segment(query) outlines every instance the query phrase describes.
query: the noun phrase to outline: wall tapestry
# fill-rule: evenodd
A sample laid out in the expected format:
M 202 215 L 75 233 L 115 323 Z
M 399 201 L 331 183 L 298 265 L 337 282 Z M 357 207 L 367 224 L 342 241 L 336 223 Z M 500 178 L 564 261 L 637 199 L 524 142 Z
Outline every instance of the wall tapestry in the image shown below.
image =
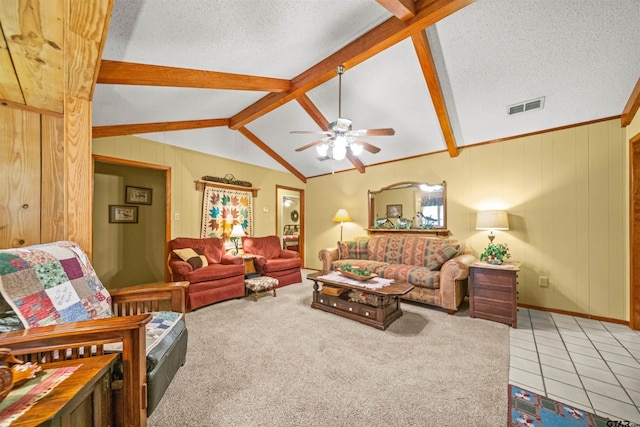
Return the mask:
M 203 202 L 203 210 L 201 232 L 201 238 L 210 237 L 217 237 L 227 241 L 231 233 L 232 228 L 235 223 L 242 225 L 243 229 L 248 236 L 253 236 L 253 221 L 252 194 L 251 190 L 246 191 L 217 187 L 210 185 L 206 185 L 204 189 Z

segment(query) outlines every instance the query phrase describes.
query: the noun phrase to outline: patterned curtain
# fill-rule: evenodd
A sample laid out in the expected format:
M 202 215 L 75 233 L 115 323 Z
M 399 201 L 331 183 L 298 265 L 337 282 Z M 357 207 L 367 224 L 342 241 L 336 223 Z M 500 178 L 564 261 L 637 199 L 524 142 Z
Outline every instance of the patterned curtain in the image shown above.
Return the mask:
M 203 203 L 203 209 L 201 233 L 201 238 L 210 237 L 217 237 L 227 241 L 231 233 L 231 230 L 234 224 L 241 224 L 247 236 L 253 236 L 253 221 L 252 194 L 251 190 L 245 191 L 206 185 L 204 190 Z

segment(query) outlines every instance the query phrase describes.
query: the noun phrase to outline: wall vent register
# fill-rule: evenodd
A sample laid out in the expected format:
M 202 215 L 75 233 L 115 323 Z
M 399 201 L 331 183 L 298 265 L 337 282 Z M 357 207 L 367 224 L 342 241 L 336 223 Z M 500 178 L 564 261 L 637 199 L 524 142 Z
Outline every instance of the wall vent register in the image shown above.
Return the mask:
M 530 100 L 511 105 L 507 107 L 508 116 L 509 115 L 530 111 L 544 108 L 545 97 L 541 97 L 539 98 Z

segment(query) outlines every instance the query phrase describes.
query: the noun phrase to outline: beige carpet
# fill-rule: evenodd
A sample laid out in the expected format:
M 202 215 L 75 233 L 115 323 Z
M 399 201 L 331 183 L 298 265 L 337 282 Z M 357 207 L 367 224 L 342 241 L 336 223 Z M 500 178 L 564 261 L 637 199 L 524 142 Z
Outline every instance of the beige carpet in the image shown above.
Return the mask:
M 439 309 L 407 303 L 403 305 L 404 315 L 384 331 L 311 308 L 312 281 L 304 280 L 302 284 L 290 285 L 278 290 L 278 297 L 266 296 L 255 302 L 250 298 L 232 300 L 201 308 L 187 315 L 189 346 L 186 365 L 181 368 L 149 421 L 150 426 L 480 426 L 503 426 L 507 423 L 509 351 L 509 326 L 468 317 L 468 302 L 463 303 L 462 310 L 452 316 Z

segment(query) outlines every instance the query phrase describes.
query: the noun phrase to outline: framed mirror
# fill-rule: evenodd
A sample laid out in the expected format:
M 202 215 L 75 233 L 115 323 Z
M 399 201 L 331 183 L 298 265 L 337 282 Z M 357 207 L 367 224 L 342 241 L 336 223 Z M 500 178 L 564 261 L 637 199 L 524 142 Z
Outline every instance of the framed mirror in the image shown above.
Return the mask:
M 414 232 L 431 232 L 435 230 L 445 230 L 447 226 L 446 221 L 446 181 L 441 183 L 433 184 L 422 182 L 403 182 L 394 184 L 376 191 L 368 190 L 369 204 L 369 220 L 368 229 L 373 230 L 410 230 Z

